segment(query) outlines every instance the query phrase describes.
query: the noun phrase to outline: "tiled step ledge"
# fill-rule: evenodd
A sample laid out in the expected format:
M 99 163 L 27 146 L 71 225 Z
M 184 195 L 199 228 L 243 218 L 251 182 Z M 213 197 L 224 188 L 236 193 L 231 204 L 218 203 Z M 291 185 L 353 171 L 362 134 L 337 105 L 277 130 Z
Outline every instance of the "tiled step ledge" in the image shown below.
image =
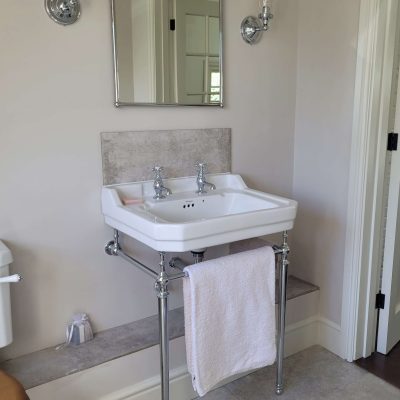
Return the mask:
M 131 354 L 158 344 L 158 317 L 156 315 L 138 321 L 97 333 L 94 340 L 76 347 L 71 346 L 56 351 L 53 347 L 0 363 L 0 369 L 4 370 L 15 377 L 28 389 L 93 367 L 118 358 Z M 288 279 L 287 296 L 288 300 L 319 290 L 317 286 L 291 276 Z M 183 307 L 169 312 L 169 330 L 171 339 L 177 338 L 184 335 L 184 328 Z

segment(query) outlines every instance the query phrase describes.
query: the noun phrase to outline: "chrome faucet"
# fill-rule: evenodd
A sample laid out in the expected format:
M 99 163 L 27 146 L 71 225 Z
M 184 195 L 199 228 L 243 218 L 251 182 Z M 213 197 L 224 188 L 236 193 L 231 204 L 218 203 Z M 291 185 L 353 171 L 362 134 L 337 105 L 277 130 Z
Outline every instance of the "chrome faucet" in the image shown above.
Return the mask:
M 204 188 L 208 187 L 211 191 L 216 189 L 215 185 L 206 181 L 205 177 L 207 169 L 207 164 L 202 162 L 198 162 L 195 166 L 197 170 L 197 176 L 196 183 L 197 181 L 198 190 L 195 192 L 198 194 L 203 194 L 207 193 L 206 189 Z
M 154 180 L 153 187 L 155 191 L 155 195 L 152 197 L 157 200 L 161 199 L 165 199 L 166 197 L 172 193 L 170 189 L 164 186 L 163 181 L 161 174 L 163 172 L 164 168 L 161 166 L 154 166 L 152 170 L 154 173 Z

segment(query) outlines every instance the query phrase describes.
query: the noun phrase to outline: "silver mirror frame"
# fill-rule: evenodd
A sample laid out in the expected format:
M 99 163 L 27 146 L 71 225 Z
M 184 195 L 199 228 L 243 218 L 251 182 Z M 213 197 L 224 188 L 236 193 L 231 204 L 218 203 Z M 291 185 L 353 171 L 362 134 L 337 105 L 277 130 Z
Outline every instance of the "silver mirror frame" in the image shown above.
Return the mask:
M 218 103 L 197 104 L 163 103 L 130 103 L 121 101 L 119 97 L 120 90 L 119 87 L 118 60 L 118 51 L 116 47 L 117 39 L 116 41 L 117 36 L 115 18 L 115 0 L 111 0 L 111 15 L 112 37 L 112 43 L 114 67 L 114 91 L 115 97 L 114 106 L 119 107 L 139 106 L 160 107 L 217 107 L 224 108 L 224 65 L 223 61 L 224 57 L 223 50 L 223 0 L 219 0 L 219 11 L 220 15 L 219 28 L 219 46 L 220 70 L 221 74 L 220 81 L 220 102 Z

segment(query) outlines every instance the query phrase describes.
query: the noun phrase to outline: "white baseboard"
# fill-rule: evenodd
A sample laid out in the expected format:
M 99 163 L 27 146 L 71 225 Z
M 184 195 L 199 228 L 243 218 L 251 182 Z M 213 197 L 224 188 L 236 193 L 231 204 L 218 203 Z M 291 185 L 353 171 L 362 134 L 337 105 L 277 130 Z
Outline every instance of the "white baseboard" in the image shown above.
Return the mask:
M 314 345 L 318 344 L 318 320 L 317 316 L 311 317 L 296 323 L 288 325 L 286 328 L 285 343 L 285 357 L 287 357 Z
M 317 343 L 328 350 L 344 359 L 344 355 L 342 339 L 342 331 L 340 325 L 337 324 L 325 318 L 320 316 L 318 319 L 318 334 Z
M 127 387 L 102 398 L 101 400 L 160 400 L 160 380 L 157 375 L 138 384 Z M 192 387 L 190 375 L 188 374 L 186 366 L 181 366 L 170 372 L 170 397 L 173 399 L 193 399 L 197 396 Z
M 32 400 L 65 400 L 73 398 L 75 400 L 160 400 L 160 380 L 158 374 L 158 345 L 154 347 L 95 367 L 85 371 L 53 381 L 29 390 L 28 394 Z M 320 328 L 321 324 L 318 317 L 312 317 L 287 326 L 286 331 L 285 355 L 288 356 L 318 343 Z M 188 400 L 196 397 L 191 384 L 191 379 L 187 371 L 184 358 L 180 357 L 172 361 L 171 380 L 170 386 L 171 398 L 175 400 Z M 171 342 L 171 355 L 184 352 L 184 338 L 179 338 Z M 144 362 L 152 365 L 152 371 L 147 371 L 147 375 L 152 378 L 139 378 L 143 368 Z

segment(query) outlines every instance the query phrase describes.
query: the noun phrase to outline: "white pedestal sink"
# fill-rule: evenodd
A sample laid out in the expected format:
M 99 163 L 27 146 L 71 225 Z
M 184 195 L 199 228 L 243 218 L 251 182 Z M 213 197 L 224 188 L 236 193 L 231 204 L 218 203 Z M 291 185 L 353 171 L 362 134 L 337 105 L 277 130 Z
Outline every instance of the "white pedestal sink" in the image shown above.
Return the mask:
M 297 209 L 297 202 L 292 200 L 250 189 L 246 185 L 240 175 L 228 174 L 209 174 L 206 179 L 216 186 L 216 190 L 200 195 L 196 194 L 196 177 L 189 177 L 164 180 L 164 185 L 171 189 L 172 194 L 165 199 L 154 200 L 153 181 L 139 182 L 106 186 L 102 190 L 102 210 L 107 224 L 158 251 L 167 252 L 181 252 L 203 248 L 292 229 Z

